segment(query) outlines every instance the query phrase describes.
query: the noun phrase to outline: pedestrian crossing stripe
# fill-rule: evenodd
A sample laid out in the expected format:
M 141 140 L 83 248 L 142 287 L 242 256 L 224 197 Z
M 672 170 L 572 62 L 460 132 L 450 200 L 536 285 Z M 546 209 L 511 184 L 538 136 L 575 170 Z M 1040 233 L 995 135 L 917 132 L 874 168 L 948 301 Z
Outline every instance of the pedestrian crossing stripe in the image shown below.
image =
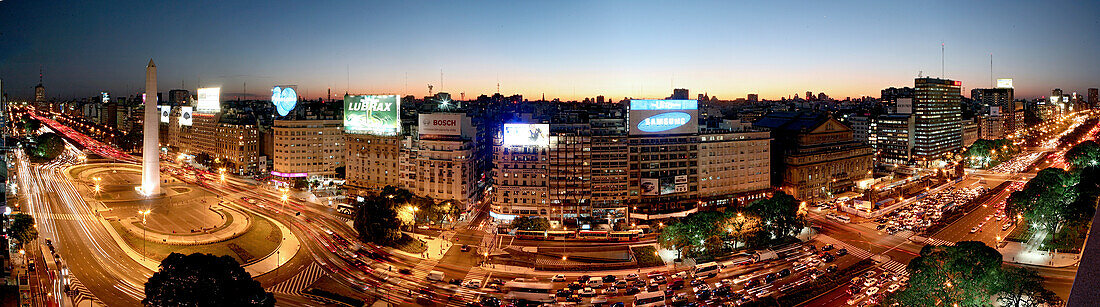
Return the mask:
M 70 293 L 69 295 L 74 305 L 80 305 L 80 303 L 86 300 L 90 301 L 98 305 L 105 306 L 105 304 L 91 293 L 89 289 L 85 286 L 74 276 L 70 275 L 69 279 L 70 279 L 69 285 Z
M 940 246 L 954 246 L 955 244 L 954 242 L 933 238 L 931 238 L 925 243 L 929 245 Z
M 268 290 L 272 292 L 298 296 L 302 296 L 302 292 L 310 285 L 320 278 L 325 273 L 321 267 L 315 262 L 313 262 L 303 270 L 291 278 L 276 285 L 269 287 Z

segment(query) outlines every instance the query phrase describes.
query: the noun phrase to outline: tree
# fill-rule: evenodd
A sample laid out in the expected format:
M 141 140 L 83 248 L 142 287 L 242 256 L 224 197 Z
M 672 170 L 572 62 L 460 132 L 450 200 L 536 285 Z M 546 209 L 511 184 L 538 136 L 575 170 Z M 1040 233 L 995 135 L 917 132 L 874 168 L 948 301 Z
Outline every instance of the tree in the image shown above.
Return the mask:
M 357 209 L 353 225 L 358 232 L 359 240 L 363 242 L 371 242 L 384 245 L 391 244 L 401 238 L 400 228 L 401 222 L 398 218 L 395 203 L 400 200 L 404 200 L 403 196 L 393 187 L 387 186 L 380 195 L 365 197 L 355 205 Z M 399 190 L 407 193 L 409 191 Z
M 1081 169 L 1088 166 L 1095 166 L 1100 165 L 1100 144 L 1094 141 L 1090 140 L 1075 145 L 1063 155 L 1065 160 L 1073 169 Z
M 777 239 L 789 237 L 797 235 L 802 228 L 806 226 L 805 214 L 799 212 L 800 201 L 790 195 L 780 191 L 775 193 L 771 198 L 760 200 L 753 203 L 748 207 L 748 211 L 760 217 L 760 228 L 771 236 L 764 239 Z
M 26 244 L 38 238 L 38 233 L 35 227 L 35 222 L 32 216 L 23 213 L 19 213 L 10 216 L 11 222 L 9 229 L 9 233 L 13 235 L 21 244 Z
M 41 122 L 37 119 L 28 116 L 24 118 L 22 122 L 22 126 L 24 130 L 28 134 L 33 134 L 41 128 Z
M 1061 303 L 1061 299 L 1052 291 L 1043 286 L 1044 279 L 1037 271 L 1027 268 L 1006 267 L 1003 270 L 998 301 L 1002 306 L 1021 307 L 1019 306 L 1036 307 L 1044 305 L 1051 306 L 1056 306 Z
M 274 306 L 275 300 L 273 294 L 264 290 L 259 282 L 255 281 L 233 257 L 198 253 L 187 255 L 172 253 L 161 262 L 159 271 L 155 272 L 144 285 L 146 298 L 141 301 L 146 306 Z
M 682 255 L 693 257 L 713 256 L 723 250 L 723 240 L 728 234 L 725 226 L 730 216 L 724 213 L 713 211 L 692 213 L 663 229 L 658 238 L 658 242 L 662 248 L 675 250 Z
M 999 292 L 1000 286 L 1002 255 L 994 249 L 981 242 L 971 241 L 962 241 L 953 246 L 939 246 L 927 245 L 920 250 L 920 255 L 909 262 L 907 269 L 910 274 L 909 286 L 904 290 L 889 298 L 903 306 L 964 306 L 987 306 L 992 304 L 992 296 Z
M 50 132 L 37 136 L 37 146 L 36 153 L 37 157 L 46 160 L 51 160 L 57 157 L 64 151 L 65 145 L 64 141 L 60 135 Z
M 1078 191 L 1076 187 L 1079 177 L 1069 172 L 1056 168 L 1048 168 L 1042 170 L 1019 191 L 1012 193 L 1006 203 L 1005 211 L 1010 217 L 1019 215 L 1027 220 L 1029 227 L 1034 226 L 1036 231 L 1058 232 L 1063 225 L 1083 220 L 1091 217 L 1093 209 L 1091 202 L 1078 202 Z
M 512 227 L 521 230 L 544 231 L 550 228 L 549 222 L 546 218 L 542 217 L 535 217 L 517 217 L 511 222 Z

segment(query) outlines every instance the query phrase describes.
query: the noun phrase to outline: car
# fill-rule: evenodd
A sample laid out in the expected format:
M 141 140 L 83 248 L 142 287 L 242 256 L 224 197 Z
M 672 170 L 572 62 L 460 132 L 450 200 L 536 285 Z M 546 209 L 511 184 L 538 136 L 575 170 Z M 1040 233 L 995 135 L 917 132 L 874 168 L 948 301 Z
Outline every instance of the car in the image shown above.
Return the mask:
M 711 297 L 711 293 L 712 294 L 710 290 L 703 290 L 695 293 L 696 297 L 697 300 L 701 300 L 703 301 L 707 300 Z
M 822 256 L 822 260 L 827 263 L 835 261 L 835 257 L 832 254 L 826 253 Z
M 783 278 L 781 277 L 786 277 L 791 275 L 791 270 L 789 269 L 784 269 L 778 272 L 778 277 Z
M 454 285 L 460 285 L 462 284 L 462 280 L 461 279 L 453 278 L 455 279 L 451 279 L 448 283 Z
M 750 289 L 758 286 L 761 284 L 759 279 L 748 279 L 745 284 L 744 287 L 746 289 Z
M 869 278 L 873 277 L 878 274 L 878 273 L 872 270 L 870 270 L 861 275 L 862 278 Z
M 711 289 L 709 285 L 709 284 L 704 283 L 694 288 L 693 287 L 693 292 L 697 292 Z
M 558 274 L 551 277 L 551 281 L 554 282 L 562 282 L 566 281 L 566 279 L 565 275 L 561 274 Z
M 608 307 L 625 307 L 625 303 L 623 302 L 615 302 L 617 303 L 613 303 Z
M 595 289 L 588 287 L 585 288 L 578 292 L 578 294 L 583 297 L 592 297 L 596 295 L 596 293 Z
M 891 293 L 896 291 L 900 288 L 900 284 L 895 284 L 897 283 L 893 284 L 892 284 L 886 288 L 886 291 Z
M 670 297 L 672 303 L 675 304 L 686 302 L 687 302 L 687 298 L 685 294 L 681 293 Z
M 644 281 L 639 279 L 640 280 L 635 280 L 633 283 L 634 286 L 639 287 L 644 287 L 648 284 Z
M 771 284 L 771 283 L 775 282 L 778 278 L 778 274 L 776 273 L 772 273 L 765 275 L 764 279 L 765 283 Z
M 833 249 L 835 247 L 831 244 L 826 244 L 820 249 L 823 251 L 828 251 Z
M 843 248 L 836 250 L 836 254 L 839 258 L 839 256 L 843 256 L 848 254 L 848 250 Z
M 615 287 L 621 288 L 625 288 L 628 284 L 629 283 L 625 280 L 619 280 L 615 282 Z
M 624 293 L 627 295 L 632 295 L 640 293 L 642 291 L 637 287 L 630 287 L 626 288 Z
M 878 280 L 878 279 L 873 277 L 865 280 L 863 284 L 865 286 L 871 286 L 877 284 Z
M 846 303 L 849 305 L 854 305 L 858 302 L 864 298 L 864 295 L 861 293 L 857 295 L 853 295 Z
M 666 289 L 664 292 L 664 293 L 666 297 L 670 297 L 675 294 L 674 290 L 670 289 Z
M 473 289 L 477 289 L 482 287 L 482 281 L 479 279 L 473 279 L 466 282 L 465 287 Z
M 405 275 L 411 275 L 412 273 L 411 269 L 405 268 L 399 269 L 398 273 Z
M 574 294 L 572 290 L 566 289 L 560 289 L 556 292 L 556 296 L 559 297 L 568 297 Z
M 637 280 L 639 276 L 638 274 L 634 273 L 630 273 L 626 275 L 625 279 L 628 280 Z
M 575 294 L 566 298 L 566 301 L 573 302 L 580 302 L 582 301 L 582 297 L 579 295 Z
M 575 281 L 566 286 L 568 287 L 567 288 L 571 290 L 579 290 L 584 288 L 584 286 L 581 282 L 577 282 Z
M 692 279 L 689 283 L 692 287 L 698 286 L 705 283 L 706 282 L 700 279 Z
M 1007 223 L 1002 226 L 1002 231 L 1009 229 L 1012 225 L 1012 224 Z
M 681 289 L 683 288 L 685 284 L 683 280 L 681 279 L 674 279 L 672 282 L 668 283 L 667 288 L 676 290 Z
M 667 282 L 667 279 L 662 275 L 658 275 L 652 278 L 652 280 L 654 280 L 658 283 L 663 284 Z
M 591 276 L 587 275 L 582 275 L 577 278 L 577 281 L 584 283 L 591 279 Z
M 617 295 L 619 289 L 613 286 L 611 286 L 601 290 L 601 294 L 606 295 Z
M 836 265 L 831 265 L 827 267 L 826 266 L 825 272 L 830 273 L 835 273 L 838 269 Z
M 869 287 L 865 292 L 866 295 L 870 296 L 876 294 L 880 289 L 877 287 Z
M 970 230 L 970 233 L 976 233 L 980 228 L 976 226 L 974 227 Z
M 647 285 L 646 290 L 648 292 L 654 292 L 659 290 L 660 285 L 657 283 L 649 283 L 651 284 Z
M 599 304 L 606 303 L 608 300 L 609 299 L 605 296 L 595 296 L 597 297 L 593 297 L 590 301 L 591 304 Z
M 585 284 L 589 287 L 595 288 L 598 289 L 603 287 L 605 283 L 601 280 L 597 279 L 591 279 Z

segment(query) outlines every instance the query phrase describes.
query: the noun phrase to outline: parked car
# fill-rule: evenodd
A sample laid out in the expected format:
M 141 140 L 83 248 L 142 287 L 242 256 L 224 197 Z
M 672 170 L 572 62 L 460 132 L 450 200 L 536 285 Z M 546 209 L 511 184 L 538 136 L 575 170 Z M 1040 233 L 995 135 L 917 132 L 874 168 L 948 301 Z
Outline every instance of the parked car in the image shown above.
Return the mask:
M 556 282 L 563 282 L 567 280 L 563 274 L 556 274 L 558 275 L 554 275 L 551 279 L 551 281 Z
M 839 258 L 839 256 L 843 256 L 848 254 L 848 250 L 843 248 L 836 250 L 836 254 Z

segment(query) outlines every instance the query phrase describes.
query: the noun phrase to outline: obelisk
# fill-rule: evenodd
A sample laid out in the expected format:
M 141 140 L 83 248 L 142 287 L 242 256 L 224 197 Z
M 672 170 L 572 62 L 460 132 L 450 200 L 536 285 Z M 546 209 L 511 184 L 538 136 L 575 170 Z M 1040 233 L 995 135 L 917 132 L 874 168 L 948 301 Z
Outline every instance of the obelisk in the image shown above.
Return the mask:
M 160 194 L 159 150 L 158 138 L 159 134 L 159 123 L 160 113 L 158 109 L 157 74 L 157 69 L 152 59 L 151 59 L 146 69 L 146 83 L 145 87 L 143 129 L 144 137 L 142 157 L 143 156 L 141 193 L 148 196 Z

